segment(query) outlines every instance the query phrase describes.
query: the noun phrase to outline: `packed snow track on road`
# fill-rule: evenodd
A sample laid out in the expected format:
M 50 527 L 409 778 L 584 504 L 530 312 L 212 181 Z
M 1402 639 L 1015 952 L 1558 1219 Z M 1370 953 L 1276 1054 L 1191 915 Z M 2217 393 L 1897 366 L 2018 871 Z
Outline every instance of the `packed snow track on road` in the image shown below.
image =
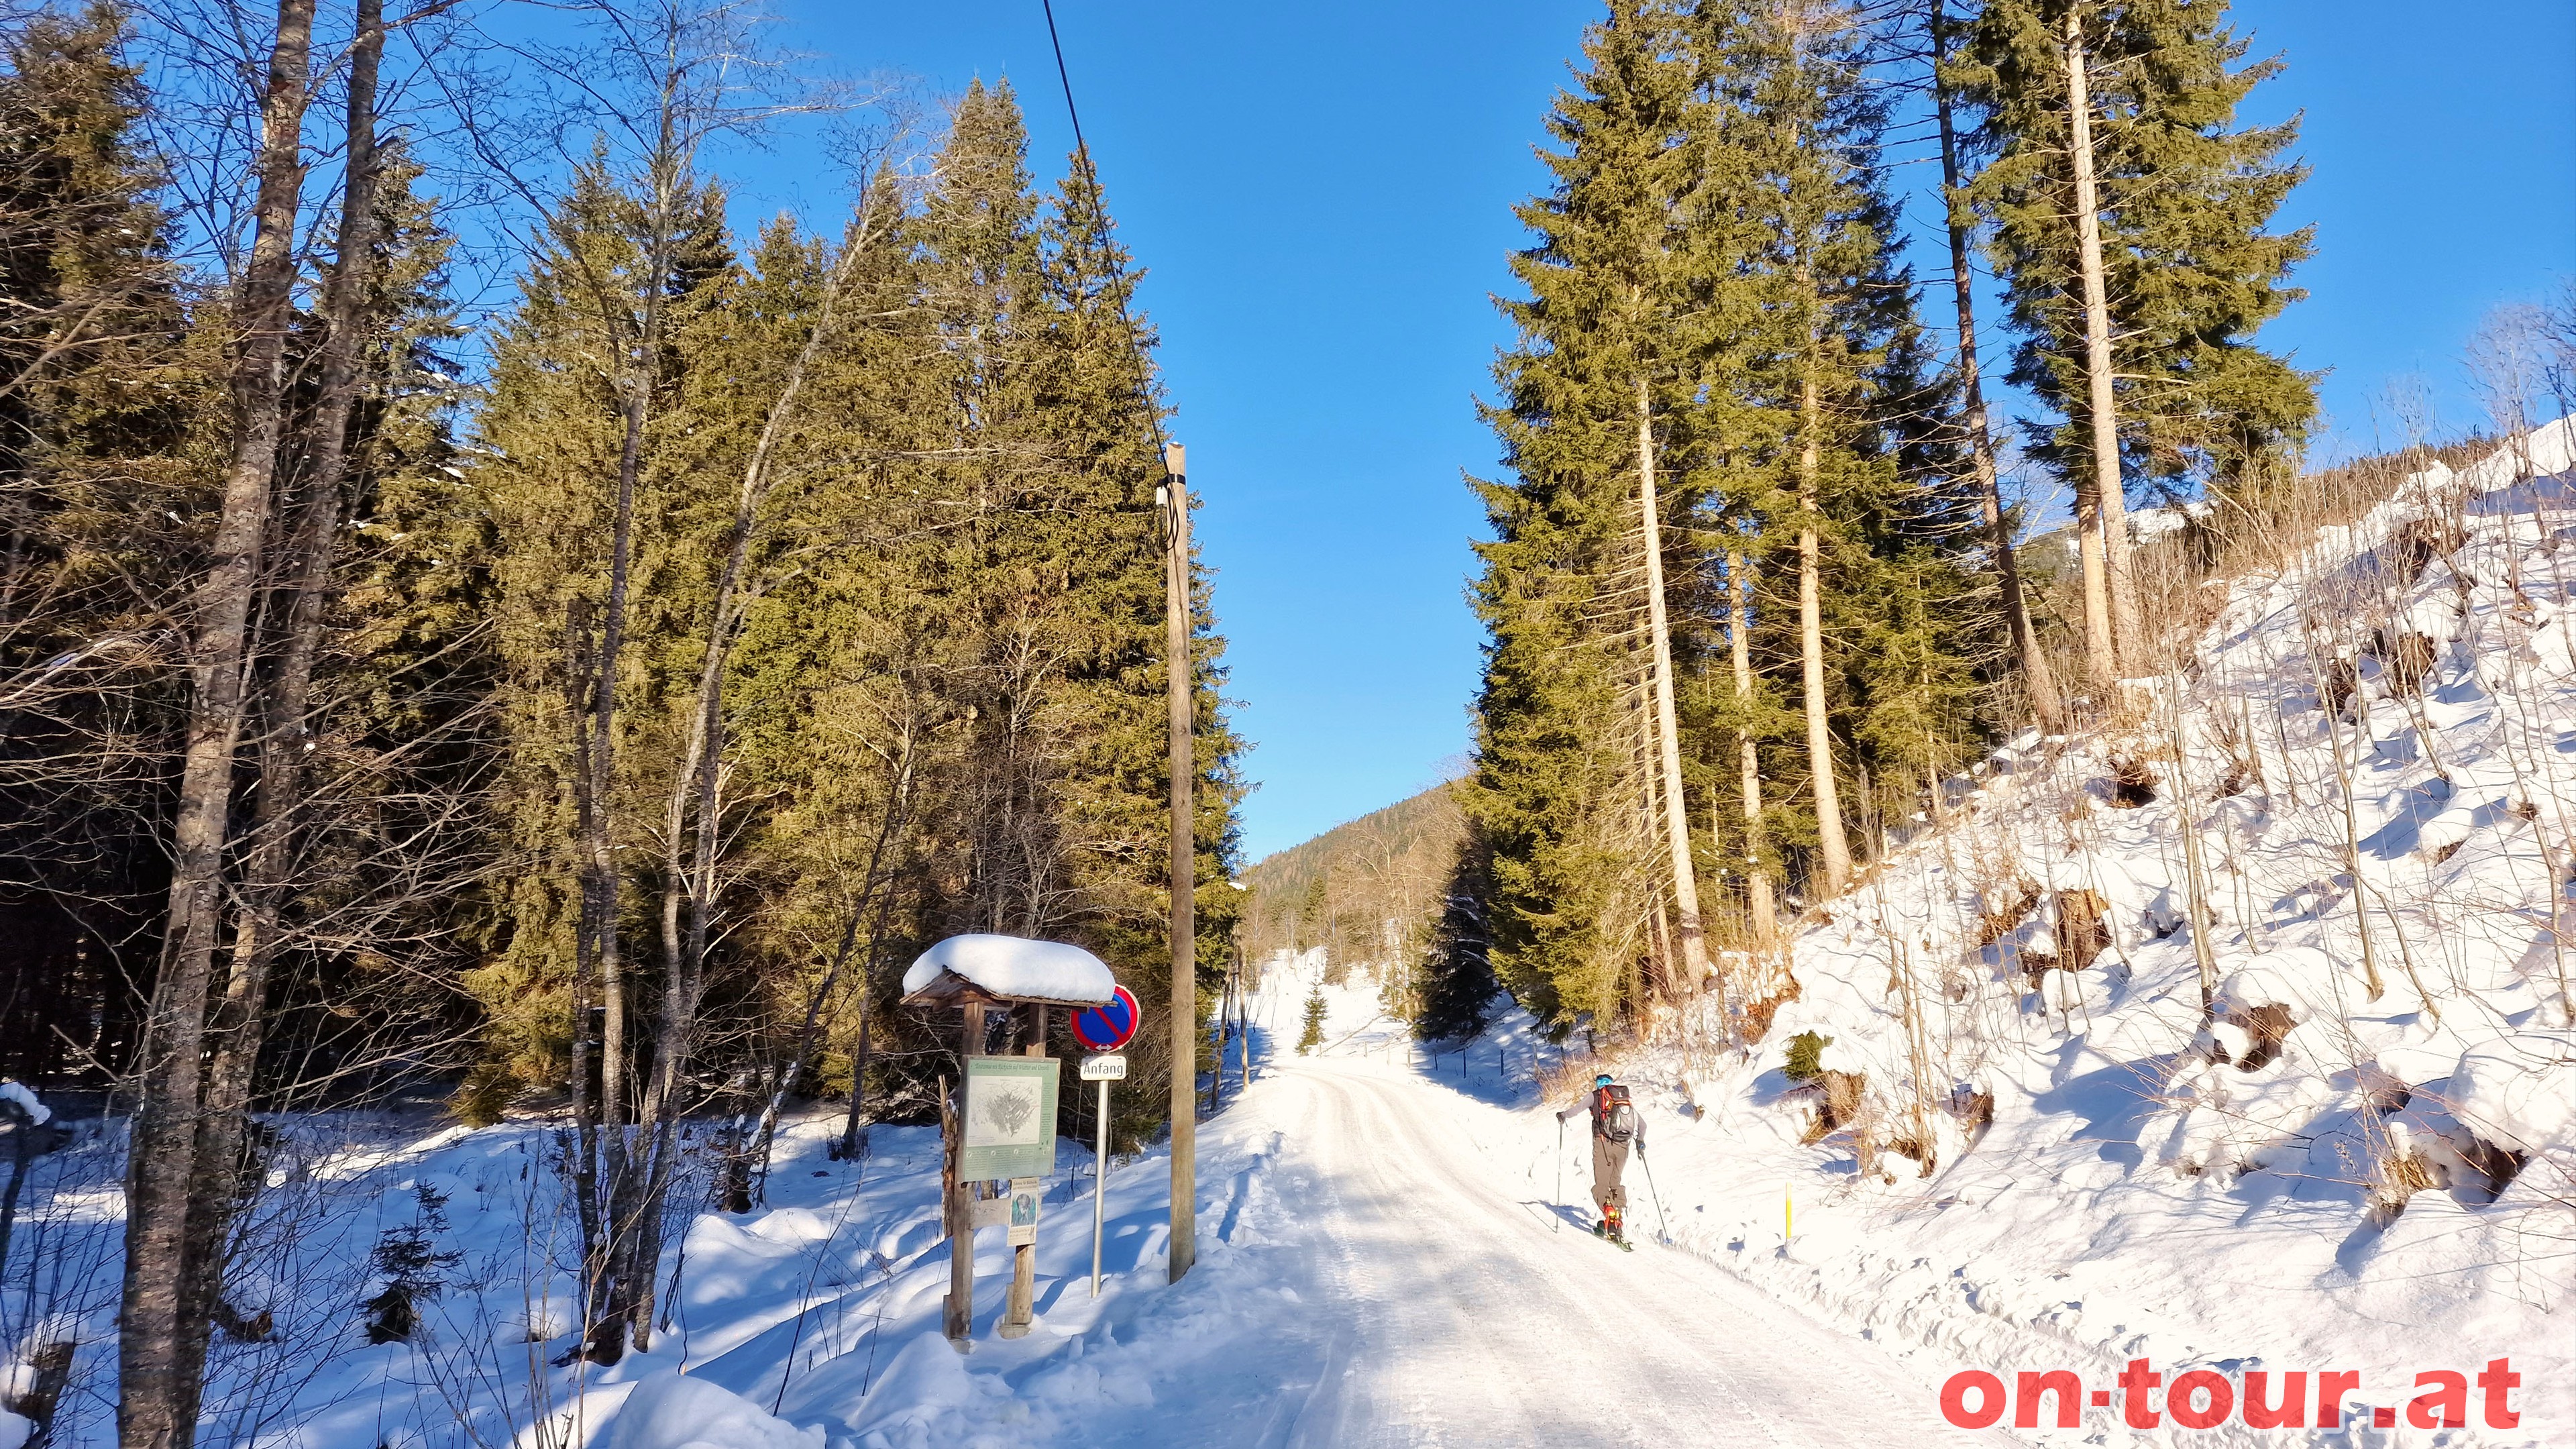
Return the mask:
M 1514 1163 L 1499 1163 L 1478 1148 L 1462 1117 L 1475 1107 L 1417 1075 L 1365 1059 L 1330 1057 L 1281 1063 L 1242 1106 L 1287 1135 L 1278 1168 L 1317 1236 L 1326 1370 L 1283 1441 L 1292 1446 L 1790 1446 L 2015 1443 L 1949 1429 L 1940 1418 L 1936 1389 L 1877 1345 L 1828 1326 L 1697 1259 L 1649 1242 L 1653 1210 L 1632 1168 L 1632 1231 L 1642 1250 L 1626 1255 L 1592 1239 L 1577 1216 L 1546 1200 L 1547 1178 L 1529 1195 Z M 1565 1191 L 1578 1200 L 1584 1188 L 1569 1174 Z

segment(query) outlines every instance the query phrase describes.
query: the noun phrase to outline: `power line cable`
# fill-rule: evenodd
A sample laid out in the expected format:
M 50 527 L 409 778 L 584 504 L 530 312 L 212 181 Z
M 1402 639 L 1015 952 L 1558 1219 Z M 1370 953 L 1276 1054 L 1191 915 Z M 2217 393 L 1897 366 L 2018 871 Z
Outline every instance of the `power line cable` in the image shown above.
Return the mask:
M 1076 145 L 1074 162 L 1092 209 L 1094 222 L 1105 242 L 1111 233 L 1097 171 L 1084 136 L 1055 17 L 1052 11 L 1052 0 L 1040 0 Z M 1122 272 L 1112 277 L 1113 295 L 1126 344 L 1136 364 L 1136 400 L 1148 426 L 1157 462 L 1168 468 L 1168 443 L 1161 428 L 1159 414 L 1149 391 L 1153 365 L 1139 343 L 1129 303 L 1132 280 Z

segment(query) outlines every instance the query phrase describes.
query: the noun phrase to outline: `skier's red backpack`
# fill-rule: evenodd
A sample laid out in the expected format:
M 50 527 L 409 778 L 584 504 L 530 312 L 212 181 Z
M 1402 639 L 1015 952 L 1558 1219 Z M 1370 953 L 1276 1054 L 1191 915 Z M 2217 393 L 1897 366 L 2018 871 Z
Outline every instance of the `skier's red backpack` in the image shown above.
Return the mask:
M 1625 1143 L 1635 1137 L 1636 1118 L 1627 1087 L 1620 1083 L 1595 1088 L 1591 1114 L 1602 1136 L 1611 1141 Z

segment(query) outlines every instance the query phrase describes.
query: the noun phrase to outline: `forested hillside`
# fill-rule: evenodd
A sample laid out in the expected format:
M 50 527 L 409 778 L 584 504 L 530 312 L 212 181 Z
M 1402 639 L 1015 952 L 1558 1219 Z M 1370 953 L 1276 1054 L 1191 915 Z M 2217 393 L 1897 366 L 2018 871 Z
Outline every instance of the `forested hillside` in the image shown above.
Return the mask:
M 1242 939 L 1255 960 L 1279 950 L 1325 949 L 1343 963 L 1397 959 L 1401 954 L 1385 936 L 1390 922 L 1398 932 L 1410 932 L 1438 899 L 1465 831 L 1453 783 L 1442 783 L 1247 866 L 1239 878 L 1247 890 Z M 1405 938 L 1418 946 L 1419 934 Z
M 2204 551 L 2288 495 L 2315 408 L 2309 378 L 2255 340 L 2261 325 L 2299 295 L 2288 279 L 2311 241 L 2271 219 L 2300 170 L 2288 154 L 2296 128 L 2242 125 L 2235 108 L 2276 64 L 2252 59 L 2221 6 L 2002 0 L 1861 7 L 1622 0 L 1586 33 L 1578 78 L 1550 118 L 1552 186 L 1521 209 L 1535 241 L 1514 263 L 1524 293 L 1504 303 L 1520 341 L 1501 361 L 1492 420 L 1509 471 L 1478 486 L 1492 524 L 1474 597 L 1490 633 L 1467 809 L 1489 851 L 1492 964 L 1542 1019 L 1615 1021 L 1776 944 L 1787 917 L 1841 892 L 1933 801 L 1931 786 L 2025 723 L 2053 732 L 2115 706 L 2115 680 L 2150 668 L 2166 570 L 2139 557 L 2128 496 L 2202 499 L 2212 507 L 2162 547 Z M 2024 519 L 2007 481 L 2072 493 L 2079 560 L 2062 589 L 2025 577 L 2013 547 Z M 2015 424 L 1992 416 L 1976 343 L 1981 325 L 2013 339 L 2003 374 L 2033 408 Z M 1946 219 L 1946 246 L 1904 246 L 1907 207 Z
M 211 1329 L 260 1342 L 258 1291 L 234 1286 L 275 1134 L 263 1113 L 439 1098 L 465 1124 L 555 1113 L 584 1272 L 582 1353 L 603 1364 L 653 1335 L 659 1255 L 701 1200 L 757 1201 L 780 1108 L 829 1097 L 858 1156 L 871 1122 L 932 1116 L 954 1028 L 897 1005 L 901 971 L 929 941 L 978 930 L 1079 942 L 1155 1002 L 1168 982 L 1165 576 L 1171 536 L 1155 334 L 1085 156 L 1040 179 L 1010 86 L 977 84 L 914 119 L 803 75 L 736 6 L 574 4 L 541 36 L 441 4 L 122 7 L 106 1 L 14 10 L 0 31 L 0 423 L 0 1071 L 35 1090 L 10 1123 L 23 1167 L 43 1100 L 131 1115 L 116 1405 L 128 1442 L 185 1445 L 200 1411 Z M 1231 955 L 1237 747 L 1221 711 L 1222 648 L 1202 578 L 1192 619 L 1198 948 L 1211 983 Z M 839 201 L 737 228 L 721 159 L 793 116 L 850 120 Z M 115 1282 L 7 1249 L 17 1177 L 0 1212 L 0 1314 L 12 1336 Z M 1174 1033 L 1157 1012 L 1114 1109 L 1122 1142 L 1160 1128 Z M 466 295 L 461 236 L 504 292 Z

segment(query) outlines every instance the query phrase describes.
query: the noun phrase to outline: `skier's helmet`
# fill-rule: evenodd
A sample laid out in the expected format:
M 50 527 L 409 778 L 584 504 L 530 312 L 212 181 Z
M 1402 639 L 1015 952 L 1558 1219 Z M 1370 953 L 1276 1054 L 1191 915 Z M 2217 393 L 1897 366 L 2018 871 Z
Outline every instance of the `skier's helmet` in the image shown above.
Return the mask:
M 1595 1087 L 1605 1087 L 1611 1085 L 1614 1079 L 1611 1074 L 1602 1073 L 1597 1075 L 1594 1083 Z

